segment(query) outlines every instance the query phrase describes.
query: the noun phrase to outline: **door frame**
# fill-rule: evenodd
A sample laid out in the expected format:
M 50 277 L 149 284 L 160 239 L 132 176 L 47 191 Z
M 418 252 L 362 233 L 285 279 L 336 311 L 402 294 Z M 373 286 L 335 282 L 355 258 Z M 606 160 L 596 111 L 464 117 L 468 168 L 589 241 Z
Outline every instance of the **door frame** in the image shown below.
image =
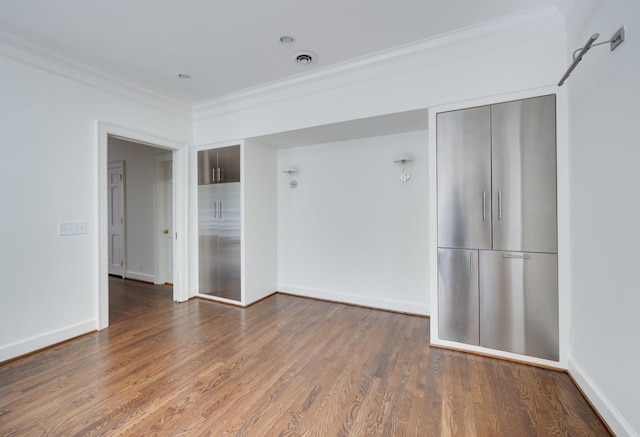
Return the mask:
M 186 213 L 188 206 L 187 186 L 188 144 L 146 133 L 122 126 L 106 123 L 98 120 L 96 122 L 98 157 L 97 183 L 98 193 L 97 215 L 98 219 L 97 245 L 98 249 L 97 304 L 98 329 L 103 329 L 109 326 L 109 296 L 108 273 L 108 199 L 107 195 L 108 185 L 108 137 L 115 137 L 159 148 L 167 149 L 173 156 L 173 204 L 174 228 L 176 235 L 174 246 L 174 273 L 173 300 L 179 302 L 186 301 L 188 296 L 186 260 L 188 247 L 187 240 L 187 220 Z
M 155 162 L 155 188 L 154 219 L 155 271 L 155 284 L 165 284 L 169 278 L 166 270 L 168 253 L 165 242 L 166 238 L 163 233 L 165 219 L 166 199 L 165 169 L 166 163 L 173 161 L 173 154 L 169 152 L 156 155 Z M 172 204 L 172 215 L 175 217 Z

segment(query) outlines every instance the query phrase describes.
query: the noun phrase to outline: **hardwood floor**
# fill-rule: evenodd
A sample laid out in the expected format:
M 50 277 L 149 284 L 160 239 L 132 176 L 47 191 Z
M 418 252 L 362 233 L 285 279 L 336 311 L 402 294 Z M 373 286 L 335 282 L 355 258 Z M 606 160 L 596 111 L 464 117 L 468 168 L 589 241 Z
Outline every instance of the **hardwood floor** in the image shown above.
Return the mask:
M 157 285 L 131 280 L 127 280 L 117 277 L 109 276 L 109 324 L 111 325 L 122 320 L 139 315 L 144 312 L 157 306 L 172 302 L 173 298 L 173 286 Z
M 122 282 L 111 289 L 114 319 L 110 328 L 73 340 L 0 366 L 0 436 L 113 436 L 300 436 L 606 436 L 610 435 L 566 374 L 428 346 L 429 319 L 276 294 L 246 310 L 199 299 L 173 304 L 168 286 L 157 289 L 160 293 L 139 299 L 140 295 L 152 293 L 157 287 Z

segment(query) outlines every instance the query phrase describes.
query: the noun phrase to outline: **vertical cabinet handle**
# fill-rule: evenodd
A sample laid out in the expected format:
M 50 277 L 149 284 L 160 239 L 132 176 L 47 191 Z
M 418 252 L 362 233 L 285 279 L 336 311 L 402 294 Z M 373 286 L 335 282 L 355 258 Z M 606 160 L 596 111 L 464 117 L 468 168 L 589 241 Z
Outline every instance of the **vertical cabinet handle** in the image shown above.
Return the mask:
M 487 219 L 486 218 L 486 190 L 483 190 L 483 220 Z
M 216 182 L 220 182 L 221 180 L 221 169 L 219 168 L 215 169 L 217 170 L 217 175 Z
M 224 173 L 222 168 L 219 168 L 219 182 L 223 182 L 224 178 Z
M 471 277 L 472 274 L 473 276 L 473 251 L 470 251 L 469 273 Z
M 502 194 L 501 190 L 498 190 L 498 216 L 499 220 L 502 220 Z
M 220 207 L 219 205 L 219 210 L 220 212 L 219 217 L 222 218 L 223 214 L 223 208 L 221 200 L 219 203 Z

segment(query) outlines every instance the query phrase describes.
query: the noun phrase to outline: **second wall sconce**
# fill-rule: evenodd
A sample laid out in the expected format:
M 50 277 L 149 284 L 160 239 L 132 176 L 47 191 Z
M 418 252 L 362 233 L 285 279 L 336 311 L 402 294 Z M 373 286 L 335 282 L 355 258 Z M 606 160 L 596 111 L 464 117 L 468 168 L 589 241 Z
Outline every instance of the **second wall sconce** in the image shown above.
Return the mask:
M 401 164 L 402 167 L 400 176 L 400 180 L 404 183 L 410 180 L 411 179 L 411 175 L 406 169 L 406 167 L 407 163 L 413 161 L 413 159 L 410 155 L 406 154 L 401 154 L 395 161 L 394 159 L 394 163 Z
M 294 167 L 289 167 L 288 169 L 283 171 L 283 173 L 288 174 L 289 178 L 289 184 L 291 188 L 296 188 L 297 186 L 297 181 L 293 179 L 293 175 L 299 171 Z

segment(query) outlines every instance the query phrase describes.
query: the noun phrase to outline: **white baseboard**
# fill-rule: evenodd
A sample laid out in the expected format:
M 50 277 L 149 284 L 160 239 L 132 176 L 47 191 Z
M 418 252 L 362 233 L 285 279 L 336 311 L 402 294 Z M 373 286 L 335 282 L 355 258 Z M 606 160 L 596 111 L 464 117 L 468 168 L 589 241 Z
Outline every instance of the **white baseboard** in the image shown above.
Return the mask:
M 574 361 L 573 357 L 568 357 L 568 371 L 571 376 L 576 382 L 592 404 L 614 433 L 619 437 L 627 436 L 630 437 L 640 437 L 638 431 L 634 430 L 632 427 L 620 413 L 585 371 Z
M 136 280 L 150 283 L 154 284 L 155 278 L 155 276 L 151 274 L 140 273 L 138 272 L 126 271 L 125 276 L 128 279 L 132 279 Z
M 277 290 L 282 293 L 331 301 L 393 311 L 426 316 L 430 315 L 430 308 L 428 304 L 367 296 L 323 290 L 310 289 L 297 287 L 284 284 L 279 284 Z
M 97 320 L 90 320 L 66 327 L 37 336 L 26 339 L 0 347 L 0 362 L 21 356 L 38 350 L 70 339 L 93 331 L 97 330 Z

